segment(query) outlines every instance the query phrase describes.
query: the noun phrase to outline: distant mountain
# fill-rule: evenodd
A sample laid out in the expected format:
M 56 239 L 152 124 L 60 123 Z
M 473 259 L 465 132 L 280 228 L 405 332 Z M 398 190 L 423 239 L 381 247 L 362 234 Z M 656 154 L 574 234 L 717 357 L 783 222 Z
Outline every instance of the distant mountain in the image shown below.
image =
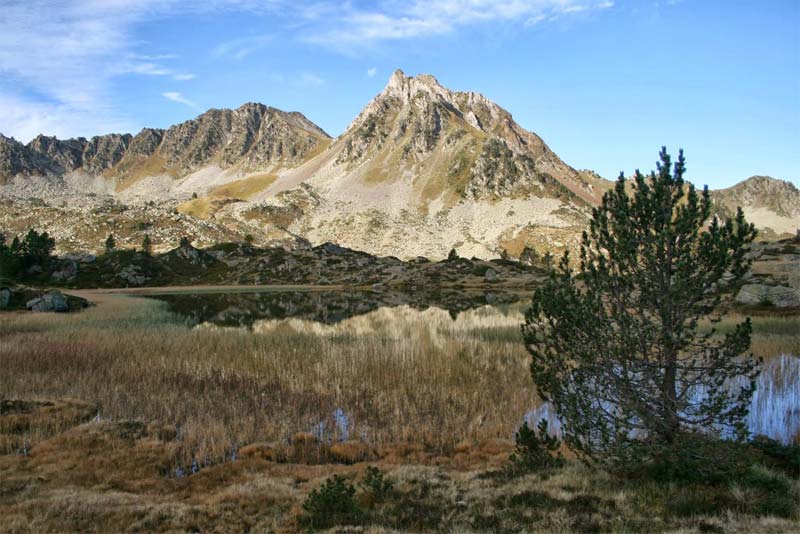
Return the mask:
M 398 69 L 383 90 L 370 101 L 340 137 L 333 139 L 302 115 L 252 103 L 234 109 L 213 110 L 166 130 L 146 128 L 134 136 L 118 134 L 66 140 L 40 136 L 26 145 L 0 135 L 0 198 L 0 230 L 18 231 L 32 225 L 55 232 L 64 249 L 101 249 L 106 234 L 113 231 L 120 245 L 139 243 L 143 229 L 152 234 L 156 245 L 172 246 L 181 232 L 190 234 L 200 244 L 252 235 L 258 243 L 333 242 L 379 255 L 442 258 L 454 247 L 460 255 L 487 258 L 505 255 L 518 258 L 527 247 L 556 253 L 576 245 L 594 207 L 612 184 L 591 171 L 577 171 L 561 160 L 539 136 L 518 126 L 511 114 L 479 93 L 450 91 L 430 75 L 408 76 Z M 713 192 L 717 213 L 726 217 L 740 204 L 767 237 L 793 233 L 800 215 L 797 189 L 789 183 L 756 176 L 732 188 Z
M 173 126 L 166 130 L 146 128 L 134 136 L 127 134 L 109 134 L 88 139 L 82 138 L 65 140 L 39 135 L 26 145 L 0 135 L 0 179 L 5 182 L 17 175 L 62 175 L 76 171 L 116 179 L 117 190 L 123 189 L 142 177 L 164 175 L 180 178 L 213 164 L 221 169 L 254 170 L 262 171 L 286 165 L 293 166 L 327 146 L 331 139 L 324 131 L 299 113 L 289 113 L 260 104 L 248 103 L 235 110 L 209 110 L 195 119 Z
M 753 176 L 729 188 L 711 191 L 717 213 L 725 218 L 735 214 L 737 206 L 741 206 L 746 216 L 747 220 L 755 224 L 761 231 L 761 238 L 770 238 L 788 236 L 794 236 L 800 228 L 800 190 L 790 182 L 776 179 L 768 176 Z

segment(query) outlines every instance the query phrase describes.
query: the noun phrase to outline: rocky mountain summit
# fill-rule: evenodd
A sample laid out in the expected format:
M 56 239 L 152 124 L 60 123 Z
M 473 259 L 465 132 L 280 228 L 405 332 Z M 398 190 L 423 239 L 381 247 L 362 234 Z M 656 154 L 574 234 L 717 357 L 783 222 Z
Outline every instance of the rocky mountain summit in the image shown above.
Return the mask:
M 156 250 L 166 250 L 186 234 L 201 247 L 251 236 L 258 246 L 292 246 L 301 241 L 316 244 L 329 242 L 381 256 L 444 258 L 452 248 L 468 258 L 522 257 L 526 250 L 557 253 L 575 246 L 591 212 L 611 183 L 589 170 L 576 170 L 561 160 L 540 137 L 516 124 L 511 114 L 479 93 L 451 91 L 430 75 L 407 76 L 399 69 L 338 138 L 333 139 L 301 114 L 250 103 L 235 109 L 209 110 L 198 117 L 164 130 L 147 127 L 136 135 L 120 134 L 65 140 L 40 136 L 25 145 L 0 134 L 0 211 L 0 231 L 20 234 L 32 226 L 55 235 L 63 253 L 78 250 L 100 251 L 107 233 L 114 233 L 121 246 L 137 246 L 148 232 Z M 800 215 L 797 189 L 789 183 L 756 176 L 732 188 L 714 192 L 717 214 L 727 216 L 740 204 L 766 237 L 794 235 Z
M 776 179 L 766 176 L 753 176 L 729 188 L 718 190 L 712 192 L 717 212 L 724 217 L 734 214 L 737 207 L 742 206 L 749 221 L 753 222 L 761 231 L 761 237 L 775 237 L 785 235 L 794 235 L 800 228 L 800 190 L 790 182 Z
M 111 134 L 93 137 L 62 140 L 40 134 L 25 146 L 11 138 L 0 136 L 0 180 L 6 182 L 19 175 L 58 176 L 76 171 L 117 179 L 117 189 L 122 189 L 138 178 L 163 174 L 178 178 L 214 163 L 221 169 L 236 167 L 243 170 L 267 170 L 276 165 L 294 165 L 302 161 L 312 152 L 326 146 L 330 138 L 325 132 L 298 112 L 289 113 L 259 104 L 248 103 L 237 109 L 209 110 L 196 118 L 166 129 L 145 128 L 134 136 L 129 134 Z
M 370 162 L 369 172 L 372 179 L 390 179 L 397 176 L 397 167 L 411 171 L 422 183 L 418 185 L 429 195 L 445 190 L 464 198 L 499 198 L 542 193 L 578 197 L 593 203 L 599 199 L 593 188 L 581 175 L 558 158 L 537 135 L 520 127 L 508 112 L 479 93 L 452 91 L 444 87 L 431 75 L 408 77 L 399 69 L 391 77 L 384 90 L 371 101 L 348 128 L 343 137 L 343 149 L 336 161 L 348 163 L 351 167 Z M 379 168 L 375 162 L 385 163 Z

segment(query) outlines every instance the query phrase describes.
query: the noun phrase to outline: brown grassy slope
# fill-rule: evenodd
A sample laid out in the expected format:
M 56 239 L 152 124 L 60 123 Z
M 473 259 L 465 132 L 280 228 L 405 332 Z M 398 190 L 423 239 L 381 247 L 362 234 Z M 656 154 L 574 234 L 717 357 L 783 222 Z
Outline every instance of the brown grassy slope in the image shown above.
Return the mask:
M 317 336 L 314 332 L 275 331 L 263 336 L 243 332 L 185 328 L 153 301 L 105 295 L 96 307 L 74 316 L 11 315 L 0 326 L 0 358 L 12 372 L 0 375 L 0 391 L 12 398 L 75 397 L 97 404 L 103 416 L 161 421 L 181 427 L 187 455 L 191 449 L 217 459 L 233 444 L 284 440 L 299 431 L 308 431 L 340 406 L 353 420 L 353 434 L 378 445 L 398 441 L 413 441 L 435 449 L 446 449 L 466 438 L 510 437 L 535 398 L 527 373 L 527 357 L 514 327 L 509 335 L 487 340 L 484 331 L 431 333 L 419 323 L 410 322 L 403 336 L 388 338 L 376 333 L 353 338 L 348 335 Z

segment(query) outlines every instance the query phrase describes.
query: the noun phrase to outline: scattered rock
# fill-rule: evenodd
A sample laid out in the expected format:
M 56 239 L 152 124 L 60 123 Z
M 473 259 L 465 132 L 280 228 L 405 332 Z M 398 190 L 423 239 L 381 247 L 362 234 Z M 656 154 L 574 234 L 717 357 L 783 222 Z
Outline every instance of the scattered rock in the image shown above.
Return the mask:
M 760 284 L 745 284 L 740 290 L 736 297 L 736 302 L 747 305 L 773 305 L 779 308 L 787 308 L 800 307 L 800 291 L 786 286 L 772 286 Z
M 10 288 L 6 287 L 2 287 L 0 290 L 0 310 L 8 309 L 10 306 L 12 293 Z
M 35 312 L 65 312 L 69 311 L 69 305 L 64 295 L 59 290 L 52 290 L 39 297 L 30 300 L 26 302 L 26 308 Z
M 138 286 L 143 285 L 149 278 L 141 273 L 139 265 L 128 265 L 119 272 L 117 273 L 117 277 L 121 279 L 129 285 Z
M 52 274 L 53 279 L 60 282 L 66 281 L 74 279 L 78 271 L 78 267 L 76 261 L 68 260 L 62 264 L 61 268 Z

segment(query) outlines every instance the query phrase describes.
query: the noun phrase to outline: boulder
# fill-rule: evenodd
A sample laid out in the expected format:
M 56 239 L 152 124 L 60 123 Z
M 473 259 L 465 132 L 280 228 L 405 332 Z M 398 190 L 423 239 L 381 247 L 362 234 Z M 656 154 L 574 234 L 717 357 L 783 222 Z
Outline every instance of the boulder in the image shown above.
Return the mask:
M 8 309 L 10 306 L 12 293 L 10 288 L 6 287 L 2 287 L 0 290 L 0 310 Z
M 52 278 L 55 280 L 60 282 L 67 281 L 74 279 L 78 272 L 78 267 L 76 262 L 72 260 L 66 260 L 62 265 L 60 269 L 52 273 Z
M 490 268 L 489 270 L 488 268 L 484 274 L 484 277 L 487 282 L 494 282 L 498 281 L 500 277 L 499 273 L 495 270 Z
M 773 305 L 779 308 L 789 308 L 800 307 L 800 291 L 786 286 L 772 286 L 760 284 L 747 284 L 742 286 L 736 297 L 736 301 L 741 304 L 750 305 Z
M 69 305 L 64 295 L 59 290 L 52 290 L 39 297 L 37 297 L 26 302 L 26 308 L 35 312 L 69 312 Z
M 131 264 L 122 269 L 116 276 L 124 281 L 127 285 L 140 286 L 144 284 L 149 278 L 142 273 L 139 266 Z

